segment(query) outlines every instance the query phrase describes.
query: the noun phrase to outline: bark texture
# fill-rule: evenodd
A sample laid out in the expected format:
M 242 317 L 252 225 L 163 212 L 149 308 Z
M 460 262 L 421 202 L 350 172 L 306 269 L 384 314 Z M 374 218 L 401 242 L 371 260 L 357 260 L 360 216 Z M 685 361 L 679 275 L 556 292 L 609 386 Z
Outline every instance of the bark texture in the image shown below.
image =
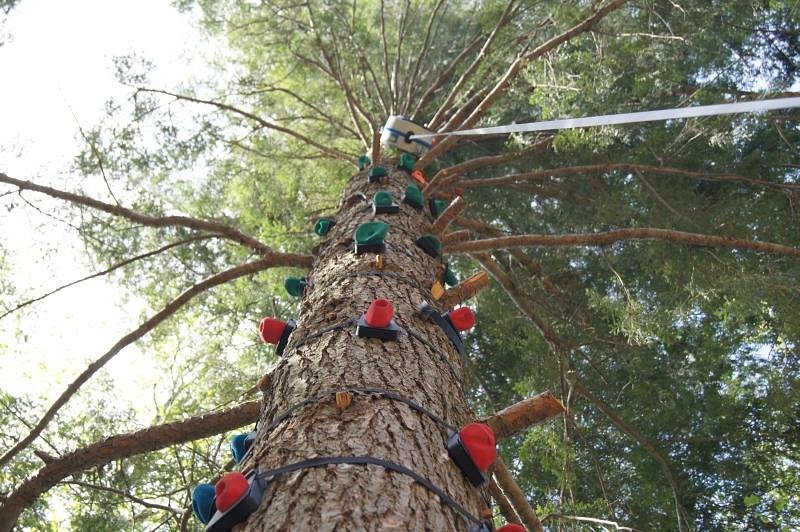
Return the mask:
M 402 403 L 376 395 L 356 395 L 345 409 L 338 407 L 335 394 L 303 407 L 268 433 L 268 425 L 290 406 L 326 391 L 344 388 L 376 387 L 392 391 L 418 403 L 456 427 L 473 420 L 464 393 L 466 367 L 444 333 L 416 311 L 421 302 L 433 303 L 430 292 L 440 260 L 429 257 L 414 242 L 433 221 L 429 215 L 403 203 L 399 214 L 375 216 L 365 203 L 342 201 L 336 224 L 319 248 L 311 274 L 315 286 L 304 294 L 294 333 L 266 388 L 253 461 L 261 471 L 320 456 L 371 456 L 401 464 L 427 478 L 478 518 L 484 506 L 480 492 L 471 486 L 447 454 L 445 444 L 447 429 Z M 267 486 L 261 506 L 240 529 L 245 530 L 467 530 L 470 524 L 410 477 L 372 465 L 330 465 L 278 477 Z M 394 304 L 396 324 L 403 328 L 397 342 L 356 337 L 355 321 L 375 298 L 387 298 Z M 383 270 L 375 270 L 375 253 L 354 255 L 352 237 L 359 224 L 377 219 L 390 223 Z M 365 172 L 357 173 L 345 189 L 343 199 L 361 192 L 369 199 L 380 189 L 389 190 L 397 204 L 410 179 L 407 172 L 392 170 L 386 183 L 369 185 Z M 322 329 L 345 323 L 339 328 L 317 335 Z M 392 161 L 383 160 L 384 166 L 393 167 Z

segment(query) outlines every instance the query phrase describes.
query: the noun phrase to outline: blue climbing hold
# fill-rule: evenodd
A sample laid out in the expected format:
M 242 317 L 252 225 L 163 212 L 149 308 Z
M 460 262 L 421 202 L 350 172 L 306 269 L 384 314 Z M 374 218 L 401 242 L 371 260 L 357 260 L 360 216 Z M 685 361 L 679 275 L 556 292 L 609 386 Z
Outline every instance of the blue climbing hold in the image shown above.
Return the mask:
M 247 450 L 245 444 L 248 435 L 247 433 L 243 433 L 235 436 L 231 439 L 230 444 L 231 450 L 233 457 L 237 464 L 241 462 Z
M 192 493 L 192 508 L 195 515 L 203 524 L 207 524 L 216 510 L 214 501 L 215 497 L 215 490 L 213 485 L 206 483 L 196 485 Z

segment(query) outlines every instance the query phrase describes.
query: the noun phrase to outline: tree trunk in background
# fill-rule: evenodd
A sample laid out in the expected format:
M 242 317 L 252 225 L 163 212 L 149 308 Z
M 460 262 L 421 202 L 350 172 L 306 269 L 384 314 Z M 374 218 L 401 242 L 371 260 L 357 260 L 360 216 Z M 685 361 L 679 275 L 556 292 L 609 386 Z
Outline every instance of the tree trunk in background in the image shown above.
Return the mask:
M 435 279 L 437 262 L 413 243 L 431 224 L 430 214 L 403 203 L 399 214 L 374 216 L 368 203 L 345 200 L 360 191 L 370 200 L 378 189 L 388 190 L 397 204 L 410 180 L 406 172 L 392 170 L 394 161 L 383 161 L 390 173 L 388 184 L 369 184 L 365 172 L 360 172 L 347 184 L 335 224 L 320 247 L 311 273 L 315 286 L 305 292 L 297 319 L 298 324 L 266 390 L 253 461 L 262 471 L 319 456 L 371 456 L 401 464 L 427 478 L 477 517 L 485 506 L 477 489 L 473 488 L 447 454 L 444 428 L 404 404 L 378 396 L 355 396 L 350 407 L 340 412 L 332 396 L 306 406 L 268 433 L 263 432 L 272 420 L 290 406 L 321 393 L 343 387 L 371 387 L 387 389 L 412 400 L 458 427 L 473 420 L 463 390 L 467 380 L 466 367 L 443 332 L 415 310 L 422 301 L 431 302 L 430 288 Z M 243 530 L 468 530 L 469 524 L 436 496 L 407 476 L 372 465 L 330 465 L 280 476 L 269 484 L 259 509 L 250 518 Z M 354 325 L 323 334 L 293 349 L 297 340 L 345 320 L 358 318 L 374 299 L 383 297 L 394 303 L 396 323 L 428 339 L 440 353 L 401 330 L 398 342 L 356 337 Z M 358 272 L 376 272 L 374 252 L 355 256 L 352 241 L 356 228 L 362 223 L 377 219 L 390 223 L 384 272 L 391 272 L 406 279 L 370 275 L 348 276 Z M 442 354 L 449 360 L 452 370 L 442 358 Z

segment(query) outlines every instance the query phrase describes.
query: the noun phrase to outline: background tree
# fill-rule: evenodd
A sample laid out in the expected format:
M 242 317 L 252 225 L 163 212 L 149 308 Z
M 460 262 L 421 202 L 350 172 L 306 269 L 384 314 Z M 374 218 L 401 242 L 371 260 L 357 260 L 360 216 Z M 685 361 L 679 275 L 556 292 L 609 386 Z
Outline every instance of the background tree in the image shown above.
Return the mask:
M 542 425 L 503 442 L 502 454 L 545 526 L 554 529 L 625 526 L 641 529 L 793 528 L 800 520 L 797 496 L 797 214 L 797 112 L 787 111 L 761 116 L 736 116 L 442 143 L 447 148 L 423 163 L 433 191 L 445 197 L 462 191 L 469 208 L 452 229 L 470 230 L 469 242 L 447 244 L 446 255 L 462 277 L 481 266 L 495 279 L 492 288 L 477 298 L 478 325 L 469 338 L 471 408 L 481 416 L 548 388 L 568 407 L 562 423 Z M 168 394 L 154 425 L 239 402 L 273 363 L 251 332 L 262 315 L 292 316 L 295 304 L 279 288 L 288 266 L 307 267 L 314 241 L 309 220 L 333 209 L 356 160 L 388 114 L 405 113 L 441 132 L 465 127 L 785 95 L 797 90 L 798 9 L 783 2 L 510 2 L 463 4 L 437 2 L 186 3 L 201 10 L 206 31 L 228 41 L 215 78 L 176 88 L 150 87 L 145 64 L 135 58 L 118 59 L 120 78 L 132 87 L 132 100 L 108 104 L 109 122 L 86 132 L 88 149 L 75 161 L 78 170 L 107 184 L 103 206 L 80 191 L 55 191 L 3 175 L 10 188 L 42 192 L 69 204 L 58 214 L 76 225 L 89 250 L 132 293 L 144 295 L 154 310 L 137 332 L 106 353 L 105 362 L 133 340 L 162 355 Z M 199 421 L 171 439 L 138 433 L 139 447 L 112 456 L 89 447 L 90 461 L 64 468 L 59 493 L 72 492 L 73 527 L 98 529 L 148 525 L 193 526 L 185 510 L 192 485 L 215 476 L 227 460 L 224 436 L 199 439 L 255 420 L 252 407 L 240 406 L 215 425 Z M 6 397 L 2 491 L 18 494 L 33 482 L 21 480 L 41 466 L 41 451 L 79 448 L 123 427 L 128 413 L 46 406 L 31 397 Z M 44 506 L 31 497 L 22 524 L 42 523 Z M 788 245 L 752 249 L 752 241 Z M 48 408 L 60 423 L 42 423 Z M 92 403 L 85 391 L 73 400 Z

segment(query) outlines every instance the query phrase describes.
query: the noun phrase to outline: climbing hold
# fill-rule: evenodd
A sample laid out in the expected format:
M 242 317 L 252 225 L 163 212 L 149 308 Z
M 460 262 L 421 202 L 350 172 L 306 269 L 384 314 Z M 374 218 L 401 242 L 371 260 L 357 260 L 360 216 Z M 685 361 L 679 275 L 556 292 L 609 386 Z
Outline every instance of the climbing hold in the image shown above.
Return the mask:
M 461 307 L 450 312 L 445 315 L 457 332 L 462 332 L 472 328 L 475 324 L 475 317 L 473 311 L 468 307 Z
M 470 423 L 448 437 L 447 446 L 448 453 L 451 458 L 459 467 L 470 482 L 475 486 L 479 486 L 486 481 L 486 472 L 495 460 L 496 456 L 496 441 L 492 429 L 487 425 L 480 423 Z
M 442 246 L 441 242 L 435 235 L 427 234 L 418 238 L 415 242 L 424 251 L 433 258 L 437 258 L 441 252 Z
M 383 340 L 396 340 L 399 332 L 399 328 L 393 320 L 393 307 L 390 301 L 383 299 L 376 299 L 370 305 L 367 311 L 358 319 L 356 330 L 357 336 L 361 337 L 376 338 Z
M 444 200 L 430 198 L 428 204 L 429 202 L 429 208 L 431 213 L 434 217 L 438 217 L 446 208 L 448 206 L 448 202 Z
M 276 345 L 276 355 L 281 357 L 288 341 L 288 338 L 296 327 L 295 321 L 291 320 L 284 322 L 275 318 L 263 318 L 260 323 L 259 328 L 259 332 L 262 339 L 265 343 Z
M 371 164 L 371 160 L 369 156 L 365 155 L 361 155 L 357 160 L 357 163 L 359 170 L 363 170 Z
M 216 510 L 206 527 L 206 532 L 228 532 L 236 525 L 246 520 L 259 506 L 265 485 L 264 481 L 258 478 L 257 474 L 254 470 L 245 475 L 239 472 L 233 472 L 223 475 L 214 487 L 216 498 Z
M 451 319 L 449 313 L 441 314 L 427 303 L 422 303 L 418 310 L 426 317 L 438 325 L 445 333 L 455 348 L 461 356 L 464 356 L 464 348 L 463 341 L 456 326 Z M 456 321 L 460 327 L 467 324 L 467 317 L 461 315 L 457 315 Z M 472 319 L 474 326 L 474 315 Z
M 508 523 L 496 529 L 495 532 L 526 532 L 524 527 L 518 524 L 514 523 Z
M 421 186 L 425 186 L 427 183 L 427 181 L 423 173 L 419 170 L 414 170 L 411 174 L 411 178 Z
M 381 181 L 384 177 L 388 176 L 388 172 L 385 167 L 381 166 L 373 166 L 368 173 L 368 179 L 369 183 L 376 183 Z
M 411 172 L 414 170 L 414 166 L 416 162 L 417 158 L 413 155 L 409 153 L 402 153 L 399 157 L 397 165 L 399 169 Z
M 445 291 L 443 286 L 439 281 L 435 281 L 431 288 L 431 294 L 434 300 L 438 300 L 443 296 Z
M 411 136 L 417 134 L 429 134 L 432 132 L 415 123 L 403 116 L 390 116 L 382 129 L 381 143 L 384 147 L 388 148 L 393 146 L 402 151 L 419 156 L 427 152 L 431 147 L 431 143 L 427 139 L 411 139 Z
M 337 222 L 332 218 L 320 218 L 316 220 L 314 227 L 314 231 L 317 235 L 321 236 L 325 236 L 329 231 Z
M 288 294 L 295 297 L 301 297 L 308 284 L 305 277 L 297 278 L 299 277 L 287 277 L 284 282 L 284 286 Z
M 249 489 L 249 484 L 245 476 L 240 472 L 229 472 L 221 477 L 214 486 L 216 499 L 216 504 L 218 512 L 227 512 Z
M 377 299 L 372 302 L 367 311 L 365 318 L 366 324 L 371 327 L 375 327 L 382 328 L 388 326 L 392 319 L 393 315 L 393 307 L 390 301 L 383 299 Z
M 403 197 L 401 201 L 410 205 L 416 209 L 420 211 L 423 207 L 423 195 L 420 189 L 417 185 L 412 183 L 407 186 Z
M 388 191 L 380 190 L 373 196 L 373 214 L 395 214 L 399 212 L 399 205 L 393 203 L 391 195 Z
M 381 221 L 362 223 L 357 229 L 355 233 L 355 254 L 361 254 L 366 252 L 381 253 L 385 252 L 386 247 L 384 243 L 384 239 L 390 228 L 389 224 Z
M 448 264 L 445 268 L 444 279 L 445 284 L 452 287 L 458 285 L 458 280 L 455 274 L 449 266 Z
M 215 490 L 213 485 L 207 483 L 203 483 L 196 486 L 192 493 L 192 508 L 195 515 L 203 524 L 207 524 L 215 510 L 215 504 L 214 502 Z
M 255 441 L 257 432 L 253 431 L 254 432 L 238 434 L 232 438 L 230 444 L 232 455 L 236 463 L 240 464 L 243 460 Z

